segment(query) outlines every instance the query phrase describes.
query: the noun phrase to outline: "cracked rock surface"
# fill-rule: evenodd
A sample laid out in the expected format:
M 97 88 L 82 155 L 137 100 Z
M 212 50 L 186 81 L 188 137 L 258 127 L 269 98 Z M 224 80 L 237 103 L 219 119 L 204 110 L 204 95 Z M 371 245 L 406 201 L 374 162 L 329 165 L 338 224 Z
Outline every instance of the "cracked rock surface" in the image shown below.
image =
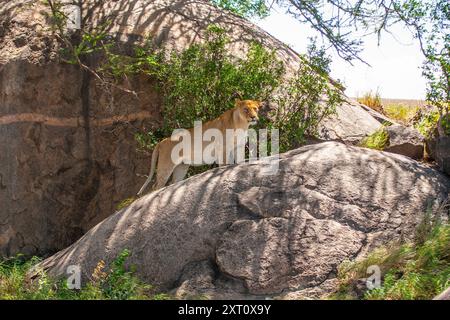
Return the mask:
M 132 252 L 128 262 L 137 267 L 137 274 L 144 280 L 180 297 L 204 295 L 216 298 L 259 298 L 263 297 L 302 298 L 316 298 L 331 292 L 337 285 L 336 277 L 337 267 L 343 260 L 363 257 L 370 250 L 394 240 L 411 238 L 427 207 L 437 205 L 449 195 L 450 182 L 444 175 L 407 157 L 350 146 L 335 142 L 325 142 L 296 149 L 280 156 L 278 173 L 271 175 L 263 174 L 265 163 L 259 162 L 218 168 L 190 178 L 145 196 L 98 224 L 74 244 L 42 262 L 39 266 L 48 271 L 51 276 L 64 276 L 68 265 L 80 265 L 85 281 L 102 258 L 109 264 L 125 248 Z
M 385 129 L 388 134 L 389 138 L 389 146 L 384 149 L 386 152 L 390 152 L 404 155 L 409 157 L 415 159 L 419 160 L 423 158 L 424 152 L 424 143 L 425 139 L 417 129 L 403 126 L 401 125 L 394 125 L 388 126 Z

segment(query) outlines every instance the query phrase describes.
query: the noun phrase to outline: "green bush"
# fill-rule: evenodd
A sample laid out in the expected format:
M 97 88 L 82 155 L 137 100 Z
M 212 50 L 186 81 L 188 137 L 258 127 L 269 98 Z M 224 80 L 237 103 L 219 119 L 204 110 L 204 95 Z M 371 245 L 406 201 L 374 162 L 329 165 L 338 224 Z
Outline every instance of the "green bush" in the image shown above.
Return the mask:
M 106 32 L 107 23 L 91 31 L 81 30 L 81 40 L 75 43 L 62 32 L 59 36 L 64 40 L 65 60 L 70 63 L 77 63 L 88 72 L 93 72 L 103 87 L 113 86 L 123 89 L 120 84 L 123 79 L 131 75 L 144 74 L 155 80 L 163 98 L 162 115 L 164 122 L 161 128 L 156 128 L 150 132 L 135 134 L 140 148 L 151 148 L 164 137 L 170 136 L 174 129 L 192 127 L 195 120 L 208 121 L 219 116 L 225 111 L 233 107 L 236 94 L 245 99 L 268 101 L 274 102 L 279 108 L 261 116 L 260 127 L 280 129 L 280 152 L 289 150 L 303 143 L 306 136 L 316 135 L 319 122 L 325 117 L 333 113 L 336 105 L 341 101 L 341 93 L 328 77 L 330 60 L 325 55 L 325 50 L 317 48 L 314 43 L 309 47 L 308 55 L 300 57 L 302 62 L 294 77 L 286 83 L 284 78 L 285 70 L 283 62 L 277 59 L 276 50 L 267 50 L 258 42 L 250 43 L 248 50 L 242 58 L 236 58 L 229 49 L 230 41 L 225 30 L 213 24 L 206 30 L 204 43 L 194 44 L 182 52 L 174 51 L 169 52 L 161 48 L 154 48 L 149 38 L 143 46 L 135 46 L 133 55 L 123 55 Z M 264 1 L 216 1 L 216 4 L 229 9 L 260 12 L 264 7 Z M 99 66 L 88 66 L 83 63 L 92 54 L 103 59 Z M 54 15 L 59 16 L 57 7 L 52 9 Z M 61 22 L 56 29 L 62 30 Z
M 434 133 L 437 127 L 439 119 L 441 119 L 440 124 L 445 135 L 450 136 L 450 115 L 444 115 L 441 117 L 438 111 L 429 111 L 421 116 L 414 125 L 416 129 L 418 129 L 421 134 L 427 138 L 430 138 Z
M 249 18 L 254 17 L 264 18 L 264 17 L 268 16 L 270 10 L 267 6 L 265 0 L 212 0 L 212 3 L 226 10 L 228 10 L 240 16 Z
M 320 122 L 326 117 L 334 113 L 337 105 L 342 102 L 341 93 L 339 89 L 331 84 L 328 76 L 330 60 L 325 54 L 324 49 L 317 49 L 313 41 L 308 50 L 307 56 L 302 58 L 302 63 L 294 76 L 288 82 L 281 85 L 279 93 L 275 100 L 278 107 L 270 113 L 268 118 L 262 124 L 271 129 L 276 128 L 280 129 L 279 143 L 280 141 L 280 152 L 285 152 L 299 146 L 305 142 L 305 138 L 316 136 Z
M 208 121 L 218 117 L 224 112 L 234 106 L 234 94 L 238 92 L 243 99 L 264 100 L 270 99 L 275 89 L 279 86 L 284 70 L 283 64 L 276 59 L 275 51 L 269 51 L 263 48 L 261 44 L 255 42 L 251 44 L 246 57 L 242 59 L 235 58 L 228 49 L 229 40 L 224 29 L 211 25 L 207 30 L 205 43 L 193 45 L 181 53 L 172 52 L 169 58 L 161 62 L 163 71 L 159 74 L 164 101 L 163 101 L 164 132 L 166 136 L 170 135 L 175 128 L 185 128 L 192 127 L 195 120 Z
M 372 289 L 365 294 L 365 299 L 406 299 L 410 300 L 425 299 L 431 299 L 450 286 L 450 225 L 445 224 L 434 228 L 425 242 L 417 246 L 410 245 L 404 245 L 402 254 L 407 255 L 399 265 L 389 270 L 384 276 L 383 285 L 379 288 Z
M 283 63 L 277 59 L 275 51 L 268 51 L 260 43 L 252 42 L 246 55 L 243 59 L 237 58 L 228 51 L 229 40 L 224 29 L 212 25 L 207 30 L 205 42 L 201 44 L 195 44 L 180 53 L 175 51 L 168 53 L 148 46 L 137 50 L 137 56 L 133 63 L 134 67 L 118 67 L 116 63 L 109 62 L 114 70 L 126 70 L 114 72 L 116 75 L 125 74 L 131 70 L 136 73 L 141 72 L 158 79 L 163 99 L 162 117 L 164 120 L 163 127 L 153 131 L 136 135 L 140 147 L 151 148 L 164 137 L 170 136 L 174 129 L 192 127 L 195 120 L 208 121 L 217 117 L 234 106 L 234 97 L 237 92 L 241 98 L 274 102 L 279 107 L 262 116 L 258 128 L 280 129 L 280 151 L 284 152 L 303 143 L 306 136 L 315 136 L 320 122 L 323 118 L 335 112 L 335 106 L 341 102 L 341 91 L 331 84 L 328 75 L 330 62 L 323 49 L 317 49 L 314 44 L 310 46 L 307 56 L 301 57 L 302 63 L 293 78 L 286 82 L 283 77 L 285 69 Z

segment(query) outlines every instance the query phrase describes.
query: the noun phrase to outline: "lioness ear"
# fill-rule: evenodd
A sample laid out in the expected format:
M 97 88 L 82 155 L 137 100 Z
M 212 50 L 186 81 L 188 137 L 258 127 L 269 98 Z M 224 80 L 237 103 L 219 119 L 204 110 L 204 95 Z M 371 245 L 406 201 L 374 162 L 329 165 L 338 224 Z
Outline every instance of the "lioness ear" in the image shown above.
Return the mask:
M 236 98 L 235 101 L 235 106 L 237 106 L 241 105 L 242 101 L 241 100 Z

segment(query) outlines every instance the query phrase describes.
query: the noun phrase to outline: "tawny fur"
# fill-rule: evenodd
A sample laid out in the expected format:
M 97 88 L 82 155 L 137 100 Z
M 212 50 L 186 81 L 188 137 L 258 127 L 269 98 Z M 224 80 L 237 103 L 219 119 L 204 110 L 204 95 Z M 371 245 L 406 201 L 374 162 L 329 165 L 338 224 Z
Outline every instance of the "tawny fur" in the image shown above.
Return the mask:
M 183 180 L 186 175 L 189 168 L 190 164 L 185 161 L 178 161 L 182 163 L 177 165 L 172 160 L 172 150 L 180 141 L 172 141 L 170 137 L 158 143 L 155 148 L 152 155 L 150 172 L 146 181 L 138 193 L 138 196 L 141 196 L 149 185 L 156 170 L 156 181 L 152 189 L 156 190 L 164 187 L 172 176 L 171 184 Z M 241 101 L 237 100 L 234 108 L 227 111 L 218 118 L 202 124 L 202 131 L 205 132 L 209 129 L 218 129 L 224 138 L 221 159 L 219 154 L 216 161 L 221 165 L 234 154 L 226 154 L 226 129 L 241 129 L 246 132 L 251 122 L 258 119 L 258 111 L 261 104 L 259 101 L 249 100 Z M 194 159 L 193 148 L 194 128 L 187 129 L 192 137 L 191 146 L 191 159 Z M 206 141 L 202 143 L 204 149 L 210 144 L 215 142 Z

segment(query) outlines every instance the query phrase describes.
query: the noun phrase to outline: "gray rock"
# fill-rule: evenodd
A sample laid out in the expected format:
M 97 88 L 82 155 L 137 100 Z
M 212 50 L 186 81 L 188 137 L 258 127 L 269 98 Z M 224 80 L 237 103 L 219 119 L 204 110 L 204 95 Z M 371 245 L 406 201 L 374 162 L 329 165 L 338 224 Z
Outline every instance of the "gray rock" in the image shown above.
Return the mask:
M 336 290 L 339 285 L 339 280 L 336 278 L 332 278 L 326 280 L 318 285 L 313 287 L 310 287 L 296 291 L 292 291 L 280 294 L 274 297 L 275 299 L 280 300 L 305 300 L 322 299 L 326 299 L 328 295 L 332 292 Z
M 391 125 L 398 124 L 397 122 L 381 113 L 383 111 L 377 111 L 363 104 L 356 102 L 359 106 L 365 110 L 378 121 L 382 124 L 387 125 Z
M 297 288 L 315 286 L 326 280 L 328 275 L 338 266 L 344 256 L 349 257 L 356 255 L 361 248 L 365 237 L 363 233 L 334 221 L 313 218 L 305 211 L 301 210 L 282 217 L 267 218 L 257 221 L 246 220 L 235 222 L 224 234 L 216 252 L 216 261 L 221 271 L 234 277 L 244 280 L 251 293 L 258 294 L 271 294 L 280 292 L 286 289 L 292 290 Z
M 243 281 L 225 275 L 217 270 L 217 266 L 213 261 L 207 260 L 188 263 L 184 269 L 183 269 L 181 278 L 175 283 L 176 288 L 170 291 L 170 294 L 179 299 L 200 299 L 204 298 L 213 299 L 253 299 L 258 298 L 257 296 L 249 295 L 244 285 Z
M 418 160 L 423 158 L 424 152 L 424 138 L 419 131 L 413 128 L 400 125 L 393 125 L 388 127 L 387 125 L 386 130 L 389 136 L 389 146 L 384 149 L 384 151 L 395 153 L 407 156 L 414 159 Z
M 429 160 L 435 160 L 436 158 L 436 149 L 437 139 L 437 135 L 433 134 L 431 136 L 426 138 L 425 140 L 425 144 L 426 158 Z
M 435 150 L 435 159 L 440 169 L 448 175 L 450 175 L 450 136 L 441 136 L 436 139 Z
M 364 137 L 368 136 L 379 129 L 383 124 L 373 116 L 359 104 L 353 101 L 349 100 L 336 107 L 336 114 L 326 119 L 320 124 L 319 131 L 319 138 L 326 140 L 337 140 L 351 143 L 352 144 L 358 144 Z M 375 110 L 370 112 L 375 113 Z
M 74 244 L 40 263 L 29 275 L 32 279 L 41 268 L 54 277 L 64 277 L 68 265 L 80 265 L 82 272 L 82 280 L 86 282 L 99 260 L 104 259 L 108 265 L 124 248 L 132 251 L 128 264 L 137 266 L 137 275 L 147 282 L 185 297 L 199 294 L 217 298 L 290 298 L 295 297 L 314 298 L 328 294 L 336 288 L 337 266 L 346 259 L 362 258 L 368 251 L 394 240 L 410 239 L 428 206 L 433 207 L 449 196 L 450 180 L 439 172 L 403 156 L 354 147 L 335 142 L 326 142 L 303 147 L 281 155 L 277 175 L 262 175 L 263 162 L 221 167 L 187 179 L 147 195 L 98 224 Z
M 431 160 L 435 160 L 440 170 L 450 176 L 450 136 L 446 135 L 444 128 L 442 126 L 442 118 L 441 118 L 434 129 L 429 135 L 426 139 L 425 143 L 427 156 Z

